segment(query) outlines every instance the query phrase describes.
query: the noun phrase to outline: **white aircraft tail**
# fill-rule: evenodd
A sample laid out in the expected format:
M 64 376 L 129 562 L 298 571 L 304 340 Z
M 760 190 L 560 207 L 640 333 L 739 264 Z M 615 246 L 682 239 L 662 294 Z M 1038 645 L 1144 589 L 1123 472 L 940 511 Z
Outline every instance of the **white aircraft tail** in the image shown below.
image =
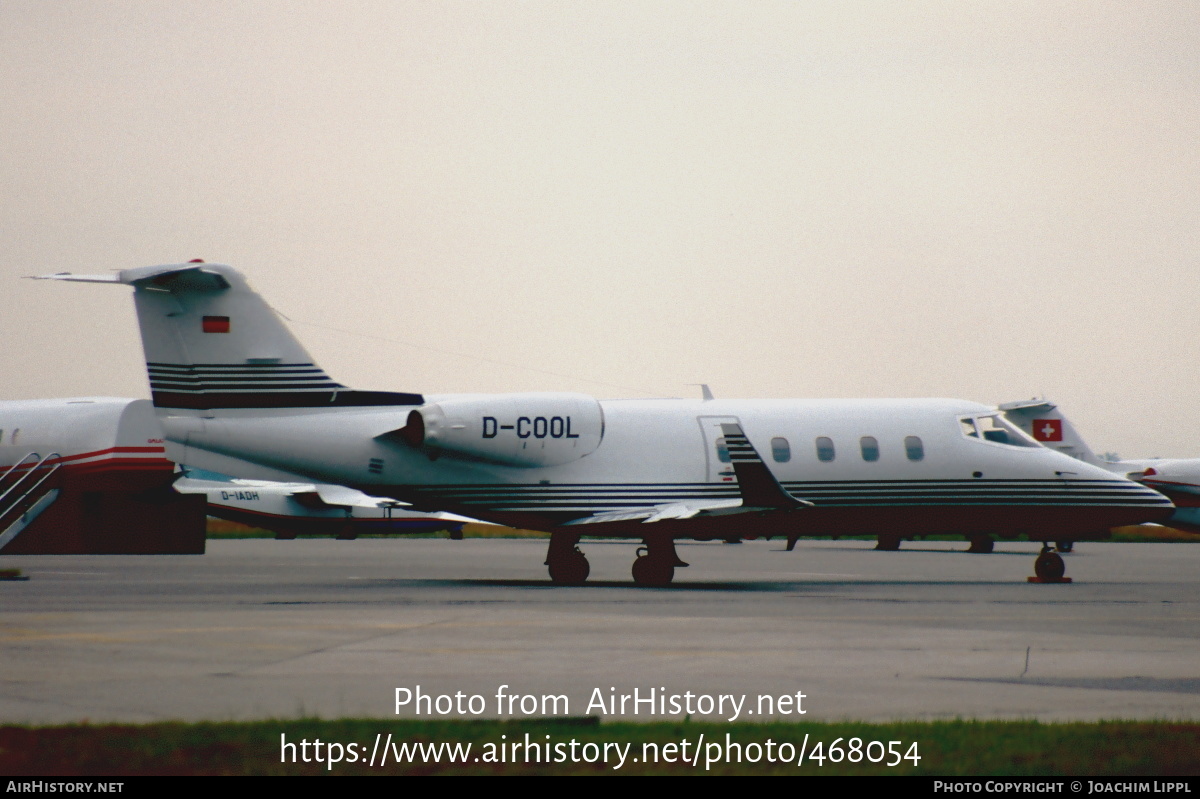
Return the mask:
M 1094 466 L 1107 467 L 1107 463 L 1096 455 L 1053 401 L 1034 399 L 1001 404 L 997 407 L 1011 421 L 1046 447 L 1062 453 Z
M 424 398 L 418 394 L 352 390 L 334 380 L 318 365 L 275 313 L 232 266 L 195 262 L 123 270 L 112 276 L 52 275 L 47 279 L 127 284 L 135 289 L 135 301 L 154 405 L 166 409 L 276 408 L 421 405 Z

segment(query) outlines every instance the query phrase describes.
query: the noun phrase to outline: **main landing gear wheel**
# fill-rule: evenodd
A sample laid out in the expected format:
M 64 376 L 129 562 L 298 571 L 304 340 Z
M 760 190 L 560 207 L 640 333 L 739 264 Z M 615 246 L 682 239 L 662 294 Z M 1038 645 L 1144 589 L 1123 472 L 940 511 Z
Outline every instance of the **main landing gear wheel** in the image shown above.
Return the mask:
M 968 552 L 973 553 L 980 553 L 984 554 L 993 552 L 994 548 L 994 540 L 989 536 L 977 536 L 970 539 L 971 543 Z
M 1065 564 L 1060 555 L 1050 549 L 1047 544 L 1035 561 L 1035 572 L 1037 581 L 1044 582 L 1066 582 L 1070 578 L 1064 578 L 1065 570 Z
M 644 547 L 638 547 L 637 557 L 632 567 L 632 575 L 635 583 L 643 586 L 660 587 L 668 585 L 672 582 L 676 567 L 686 567 L 690 565 L 678 558 L 672 538 L 646 538 Z
M 571 555 L 553 559 L 548 565 L 549 572 L 552 582 L 558 585 L 583 585 L 590 574 L 590 564 L 585 555 L 576 547 Z
M 648 555 L 638 555 L 632 567 L 632 574 L 634 582 L 639 585 L 657 587 L 669 585 L 673 579 L 675 567 L 672 563 L 661 558 L 654 558 Z
M 557 585 L 581 585 L 586 581 L 590 573 L 590 565 L 586 557 L 578 548 L 579 534 L 552 533 L 548 549 L 546 563 L 552 582 Z
M 880 534 L 877 539 L 876 550 L 885 551 L 896 551 L 900 549 L 901 545 L 901 536 L 892 534 Z

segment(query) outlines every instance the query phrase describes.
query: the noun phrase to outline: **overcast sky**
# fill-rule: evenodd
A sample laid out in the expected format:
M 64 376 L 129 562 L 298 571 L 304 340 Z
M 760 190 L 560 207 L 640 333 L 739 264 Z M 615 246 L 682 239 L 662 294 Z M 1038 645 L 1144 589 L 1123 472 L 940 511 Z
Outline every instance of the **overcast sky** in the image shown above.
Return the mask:
M 704 3 L 524 2 L 1 2 L 0 10 L 0 301 L 8 331 L 0 357 L 1 399 L 86 395 L 149 396 L 128 288 L 24 281 L 19 276 L 60 271 L 94 272 L 202 258 L 242 269 L 334 378 L 354 387 L 428 392 L 566 390 L 613 396 L 699 396 L 692 383 L 708 382 L 719 397 L 954 396 L 991 404 L 1038 395 L 1056 399 L 1094 447 L 1130 456 L 1200 456 L 1197 377 L 1200 372 L 1200 5 L 1190 2 Z

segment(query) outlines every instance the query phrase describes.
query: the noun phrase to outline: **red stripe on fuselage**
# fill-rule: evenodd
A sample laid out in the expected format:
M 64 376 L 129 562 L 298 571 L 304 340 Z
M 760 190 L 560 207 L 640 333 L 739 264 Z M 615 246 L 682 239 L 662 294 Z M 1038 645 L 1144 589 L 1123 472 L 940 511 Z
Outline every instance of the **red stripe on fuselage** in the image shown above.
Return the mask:
M 164 454 L 166 449 L 162 446 L 144 446 L 142 447 L 112 447 L 105 449 L 69 455 L 62 455 L 58 458 L 48 460 L 49 464 L 72 461 L 76 461 L 88 458 L 97 458 L 103 456 L 115 454 Z
M 14 474 L 26 473 L 36 468 L 41 469 L 57 467 L 59 479 L 73 480 L 103 479 L 105 485 L 120 486 L 119 482 L 113 483 L 122 473 L 139 483 L 153 475 L 155 484 L 161 482 L 161 475 L 173 473 L 175 464 L 164 457 L 164 446 L 142 446 L 138 447 L 115 447 L 47 459 L 42 465 L 28 460 L 14 470 Z

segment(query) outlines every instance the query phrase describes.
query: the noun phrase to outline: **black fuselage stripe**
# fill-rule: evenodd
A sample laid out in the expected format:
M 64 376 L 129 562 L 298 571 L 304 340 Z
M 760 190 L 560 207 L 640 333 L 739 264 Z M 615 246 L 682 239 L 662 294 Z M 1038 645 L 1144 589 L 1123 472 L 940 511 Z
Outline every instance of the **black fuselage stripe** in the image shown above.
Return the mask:
M 179 369 L 183 370 L 208 369 L 235 370 L 239 369 L 256 370 L 260 369 L 264 370 L 284 368 L 321 368 L 312 363 L 236 363 L 214 364 L 186 364 L 155 362 L 148 362 L 147 367 L 151 369 Z
M 181 386 L 168 384 L 152 383 L 151 388 L 155 391 L 171 391 L 183 393 L 244 392 L 314 391 L 319 390 L 333 390 L 345 387 L 335 383 L 294 383 L 290 382 L 274 384 L 207 384 L 200 386 Z
M 209 374 L 205 375 L 163 374 L 150 373 L 151 381 L 157 381 L 183 383 L 224 382 L 250 382 L 259 381 L 266 382 L 284 380 L 332 380 L 329 376 L 322 372 L 281 371 L 269 374 L 256 374 L 252 373 L 234 374 Z

